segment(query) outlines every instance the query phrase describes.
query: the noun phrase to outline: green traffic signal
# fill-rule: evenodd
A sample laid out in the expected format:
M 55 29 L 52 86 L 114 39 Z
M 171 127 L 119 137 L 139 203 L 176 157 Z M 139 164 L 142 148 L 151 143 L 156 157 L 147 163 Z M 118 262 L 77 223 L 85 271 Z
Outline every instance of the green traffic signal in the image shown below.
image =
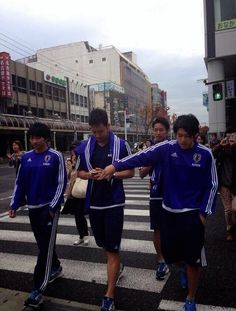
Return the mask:
M 222 84 L 220 83 L 216 83 L 218 84 L 214 84 L 212 85 L 213 93 L 213 100 L 215 101 L 219 101 L 223 99 L 223 91 Z

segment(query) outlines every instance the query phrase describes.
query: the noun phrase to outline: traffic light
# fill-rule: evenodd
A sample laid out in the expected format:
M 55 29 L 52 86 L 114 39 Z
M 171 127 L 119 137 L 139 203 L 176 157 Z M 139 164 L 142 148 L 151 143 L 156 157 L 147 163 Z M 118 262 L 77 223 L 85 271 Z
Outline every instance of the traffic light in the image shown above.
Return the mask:
M 217 83 L 212 85 L 213 93 L 213 100 L 215 101 L 219 101 L 223 99 L 223 88 L 221 83 Z

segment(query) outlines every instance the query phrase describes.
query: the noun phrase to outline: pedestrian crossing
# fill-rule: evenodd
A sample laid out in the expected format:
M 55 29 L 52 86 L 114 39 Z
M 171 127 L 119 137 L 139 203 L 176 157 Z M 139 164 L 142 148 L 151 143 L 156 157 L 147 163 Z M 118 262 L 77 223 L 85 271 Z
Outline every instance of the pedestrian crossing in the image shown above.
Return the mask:
M 182 310 L 184 295 L 180 296 L 177 302 L 175 296 L 166 298 L 163 293 L 168 281 L 172 276 L 171 272 L 164 281 L 157 281 L 155 277 L 156 261 L 156 255 L 152 240 L 152 234 L 150 230 L 148 201 L 149 187 L 148 179 L 141 179 L 135 177 L 124 181 L 126 193 L 126 200 L 125 217 L 121 250 L 121 257 L 125 267 L 123 276 L 119 282 L 115 300 L 117 309 L 122 310 L 142 311 L 149 310 L 158 311 L 162 310 L 177 311 Z M 91 235 L 89 246 L 72 246 L 78 236 L 73 216 L 61 215 L 59 221 L 56 247 L 58 255 L 62 264 L 64 276 L 49 286 L 45 294 L 53 297 L 76 301 L 85 304 L 99 307 L 101 299 L 106 289 L 106 264 L 103 250 L 97 247 L 90 228 Z M 12 219 L 5 217 L 0 218 L 0 278 L 4 279 L 7 288 L 18 289 L 24 291 L 30 291 L 32 284 L 32 277 L 37 255 L 37 246 L 29 222 L 26 208 L 18 213 L 17 217 Z M 211 306 L 199 305 L 198 311 L 210 310 Z M 222 308 L 214 306 L 215 310 L 236 311 L 232 308 Z

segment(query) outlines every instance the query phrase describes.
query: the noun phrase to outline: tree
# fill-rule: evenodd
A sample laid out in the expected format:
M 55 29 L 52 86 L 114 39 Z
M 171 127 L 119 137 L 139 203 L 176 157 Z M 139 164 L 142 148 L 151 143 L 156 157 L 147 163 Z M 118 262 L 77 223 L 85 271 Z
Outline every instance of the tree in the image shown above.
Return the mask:
M 149 104 L 151 105 L 148 105 L 141 107 L 139 113 L 140 117 L 143 122 L 144 132 L 145 135 L 148 135 L 151 128 L 152 123 L 156 117 L 163 117 L 170 121 L 170 119 L 168 113 L 169 107 L 164 107 L 160 104 L 158 104 L 153 107 L 153 105 Z

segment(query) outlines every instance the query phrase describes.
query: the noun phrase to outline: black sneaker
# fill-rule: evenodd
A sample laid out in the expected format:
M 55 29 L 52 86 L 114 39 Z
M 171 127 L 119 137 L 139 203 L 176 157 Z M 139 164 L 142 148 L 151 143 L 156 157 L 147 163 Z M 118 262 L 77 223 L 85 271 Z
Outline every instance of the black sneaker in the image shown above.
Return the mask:
M 43 299 L 42 295 L 38 290 L 34 289 L 35 290 L 32 290 L 24 304 L 26 305 L 24 306 L 28 306 L 34 308 L 40 307 L 38 306 L 43 303 Z
M 60 267 L 56 269 L 52 269 L 49 280 L 49 283 L 51 283 L 57 279 L 58 278 L 59 278 L 63 276 L 62 267 L 63 266 L 58 266 Z

